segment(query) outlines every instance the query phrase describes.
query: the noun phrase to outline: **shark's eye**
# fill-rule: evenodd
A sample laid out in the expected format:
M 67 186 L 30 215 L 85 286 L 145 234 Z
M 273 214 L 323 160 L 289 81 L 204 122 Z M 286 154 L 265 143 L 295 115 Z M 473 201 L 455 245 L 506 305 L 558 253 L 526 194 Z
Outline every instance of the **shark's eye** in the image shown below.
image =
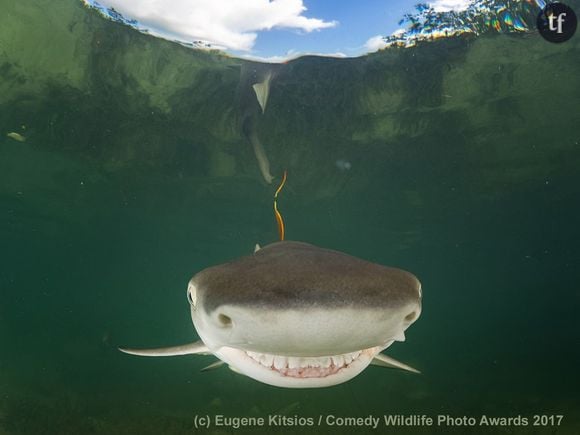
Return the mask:
M 196 288 L 193 284 L 189 284 L 187 292 L 187 297 L 190 304 L 195 307 L 196 303 Z

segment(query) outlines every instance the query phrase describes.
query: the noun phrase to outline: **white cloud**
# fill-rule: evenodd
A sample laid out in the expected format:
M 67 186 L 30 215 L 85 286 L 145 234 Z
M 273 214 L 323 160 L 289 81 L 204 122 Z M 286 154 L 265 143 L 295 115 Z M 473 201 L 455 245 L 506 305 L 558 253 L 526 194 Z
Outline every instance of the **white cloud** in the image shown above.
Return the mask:
M 457 11 L 461 11 L 466 9 L 472 2 L 469 0 L 435 0 L 434 2 L 430 2 L 430 4 L 436 12 L 448 12 L 452 10 Z
M 306 10 L 302 0 L 102 0 L 98 0 L 101 5 L 113 8 L 128 18 L 138 20 L 142 26 L 149 28 L 151 32 L 160 36 L 185 42 L 200 40 L 211 43 L 217 47 L 245 51 L 251 50 L 255 43 L 257 36 L 256 32 L 276 28 L 286 28 L 309 32 L 335 26 L 335 21 L 326 21 L 316 18 L 308 18 L 302 15 Z
M 384 40 L 383 36 L 379 35 L 377 35 L 368 39 L 364 45 L 365 50 L 368 52 L 375 52 L 381 49 L 386 47 L 387 45 Z

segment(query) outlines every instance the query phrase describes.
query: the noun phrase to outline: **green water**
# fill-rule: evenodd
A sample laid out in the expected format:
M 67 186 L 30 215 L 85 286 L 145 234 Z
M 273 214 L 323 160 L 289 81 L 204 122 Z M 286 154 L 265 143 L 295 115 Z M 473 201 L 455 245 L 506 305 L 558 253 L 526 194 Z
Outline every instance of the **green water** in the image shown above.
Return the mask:
M 262 115 L 251 89 L 252 78 L 269 68 L 212 53 L 200 53 L 152 38 L 105 20 L 76 2 L 35 0 L 25 3 L 0 0 L 0 307 L 0 434 L 130 434 L 193 433 L 195 415 L 341 417 L 423 414 L 427 415 L 527 417 L 528 427 L 465 427 L 357 428 L 357 433 L 501 433 L 576 434 L 580 432 L 579 326 L 580 236 L 580 38 L 556 46 L 535 35 L 439 41 L 411 49 L 396 49 L 356 59 L 303 58 L 277 67 L 266 112 Z M 287 224 L 287 239 L 305 241 L 413 272 L 423 284 L 423 313 L 407 333 L 407 342 L 394 344 L 387 353 L 422 370 L 422 376 L 372 367 L 348 383 L 327 389 L 289 390 L 264 385 L 224 369 L 200 373 L 215 358 L 203 356 L 149 359 L 126 356 L 115 349 L 120 345 L 151 347 L 185 343 L 196 339 L 186 298 L 187 281 L 199 270 L 252 252 L 255 243 L 267 244 L 278 239 L 271 198 L 284 168 L 290 176 L 278 203 Z M 316 427 L 213 428 L 203 433 L 354 433 L 356 428 Z M 264 182 L 244 127 L 246 121 L 261 140 L 276 179 L 272 186 Z M 534 415 L 564 415 L 560 426 L 532 427 Z M 24 136 L 24 143 L 5 136 L 12 131 Z

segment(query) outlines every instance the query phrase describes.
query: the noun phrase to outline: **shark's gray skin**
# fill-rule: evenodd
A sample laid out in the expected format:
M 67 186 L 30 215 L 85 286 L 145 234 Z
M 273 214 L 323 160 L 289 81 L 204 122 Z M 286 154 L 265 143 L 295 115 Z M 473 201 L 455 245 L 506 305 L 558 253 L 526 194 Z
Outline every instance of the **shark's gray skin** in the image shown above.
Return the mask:
M 202 341 L 186 345 L 169 348 L 145 350 L 119 349 L 124 352 L 143 356 L 164 356 L 190 354 L 213 354 L 235 371 L 270 385 L 295 388 L 326 387 L 350 380 L 372 364 L 418 372 L 412 368 L 380 353 L 395 341 L 405 341 L 404 331 L 419 317 L 421 310 L 421 285 L 415 276 L 403 270 L 382 266 L 336 251 L 320 248 L 306 243 L 285 241 L 270 244 L 248 256 L 201 271 L 190 280 L 187 291 L 193 323 Z

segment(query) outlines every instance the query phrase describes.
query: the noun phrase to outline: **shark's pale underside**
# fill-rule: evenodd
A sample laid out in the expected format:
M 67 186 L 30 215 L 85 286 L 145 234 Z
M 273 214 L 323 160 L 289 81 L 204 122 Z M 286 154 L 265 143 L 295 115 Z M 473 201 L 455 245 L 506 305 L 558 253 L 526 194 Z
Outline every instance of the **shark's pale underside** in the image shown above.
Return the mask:
M 208 369 L 226 363 L 233 370 L 270 385 L 295 388 L 326 387 L 350 380 L 371 364 L 417 372 L 418 371 L 381 353 L 395 341 L 405 341 L 404 331 L 419 317 L 421 310 L 421 285 L 415 276 L 405 271 L 376 264 L 336 251 L 321 248 L 302 242 L 282 241 L 257 249 L 254 254 L 201 271 L 190 280 L 187 293 L 191 308 L 192 320 L 201 340 L 187 345 L 157 349 L 119 349 L 126 353 L 145 356 L 166 356 L 192 354 L 213 354 L 221 360 Z

